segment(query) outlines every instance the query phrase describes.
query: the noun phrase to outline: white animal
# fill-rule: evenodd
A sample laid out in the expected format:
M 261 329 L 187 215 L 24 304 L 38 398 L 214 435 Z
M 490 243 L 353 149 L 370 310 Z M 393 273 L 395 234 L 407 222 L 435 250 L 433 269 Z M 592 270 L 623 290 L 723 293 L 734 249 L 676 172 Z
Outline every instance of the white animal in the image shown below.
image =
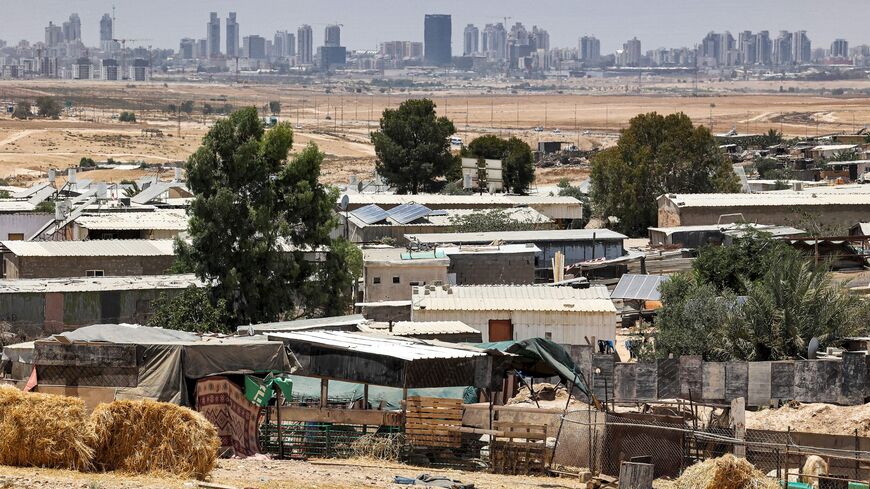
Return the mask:
M 827 475 L 829 467 L 826 461 L 820 457 L 815 455 L 810 455 L 807 458 L 801 471 L 800 482 L 811 484 L 814 489 L 818 489 L 819 485 L 819 481 L 818 476 L 823 475 Z

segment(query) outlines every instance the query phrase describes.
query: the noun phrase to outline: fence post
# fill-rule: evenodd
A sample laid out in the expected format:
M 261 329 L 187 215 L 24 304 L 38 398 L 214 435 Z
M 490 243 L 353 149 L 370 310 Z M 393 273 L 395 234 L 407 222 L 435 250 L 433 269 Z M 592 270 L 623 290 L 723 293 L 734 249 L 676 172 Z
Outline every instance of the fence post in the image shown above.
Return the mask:
M 741 397 L 731 401 L 731 410 L 730 414 L 731 418 L 731 423 L 730 423 L 734 430 L 734 435 L 737 441 L 734 446 L 734 456 L 740 458 L 746 458 L 745 433 L 745 399 Z

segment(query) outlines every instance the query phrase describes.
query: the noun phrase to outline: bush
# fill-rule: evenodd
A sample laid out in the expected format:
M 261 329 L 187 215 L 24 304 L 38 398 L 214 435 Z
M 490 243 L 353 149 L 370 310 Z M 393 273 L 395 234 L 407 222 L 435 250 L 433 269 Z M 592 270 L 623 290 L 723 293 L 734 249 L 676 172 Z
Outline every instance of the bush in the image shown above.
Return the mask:
M 15 107 L 12 116 L 14 118 L 23 120 L 32 117 L 32 111 L 30 103 L 26 102 L 19 102 Z
M 126 111 L 123 111 L 119 116 L 118 120 L 121 122 L 127 122 L 134 123 L 136 122 L 136 118 L 135 113 Z
M 60 104 L 55 98 L 44 96 L 37 98 L 36 103 L 40 116 L 54 119 L 58 119 L 62 111 L 62 108 Z
M 79 167 L 84 168 L 92 168 L 97 166 L 96 162 L 91 158 L 89 157 L 82 157 L 79 163 Z

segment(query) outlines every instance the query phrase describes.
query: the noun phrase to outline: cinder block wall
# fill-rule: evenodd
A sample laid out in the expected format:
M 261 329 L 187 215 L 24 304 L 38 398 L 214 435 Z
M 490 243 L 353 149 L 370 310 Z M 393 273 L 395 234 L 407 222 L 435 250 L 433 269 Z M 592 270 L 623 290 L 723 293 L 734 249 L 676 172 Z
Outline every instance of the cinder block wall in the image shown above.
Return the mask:
M 533 284 L 535 276 L 534 253 L 456 254 L 450 255 L 450 265 L 447 273 L 456 273 L 456 285 Z
M 103 270 L 105 276 L 157 275 L 165 274 L 172 264 L 176 257 L 170 256 L 147 256 L 77 257 L 15 257 L 17 276 L 8 278 L 50 278 L 85 277 L 88 270 Z

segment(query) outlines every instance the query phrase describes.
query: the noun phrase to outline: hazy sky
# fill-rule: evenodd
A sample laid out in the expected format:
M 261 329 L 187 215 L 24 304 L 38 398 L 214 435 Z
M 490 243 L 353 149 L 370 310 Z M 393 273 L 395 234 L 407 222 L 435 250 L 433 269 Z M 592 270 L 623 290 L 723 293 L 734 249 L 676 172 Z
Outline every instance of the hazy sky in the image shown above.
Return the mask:
M 217 11 L 223 23 L 228 11 L 237 11 L 242 35 L 259 34 L 270 39 L 276 30 L 293 30 L 305 22 L 315 27 L 315 45 L 321 45 L 324 23 L 343 22 L 342 43 L 352 49 L 375 49 L 378 42 L 390 40 L 422 40 L 424 13 L 447 13 L 453 15 L 454 55 L 462 49 L 462 30 L 467 23 L 482 24 L 496 22 L 505 16 L 514 17 L 510 22 L 522 21 L 529 29 L 535 24 L 547 29 L 551 36 L 551 46 L 576 46 L 578 36 L 591 33 L 601 39 L 603 52 L 612 52 L 628 39 L 637 35 L 645 50 L 660 47 L 694 46 L 710 30 L 730 30 L 734 35 L 741 30 L 770 30 L 773 38 L 778 30 L 807 30 L 814 47 L 828 47 L 833 39 L 844 36 L 853 45 L 870 43 L 870 0 L 490 0 L 114 0 L 0 0 L 0 38 L 12 44 L 24 38 L 33 41 L 44 39 L 44 28 L 50 20 L 60 25 L 73 11 L 80 14 L 84 40 L 87 45 L 97 45 L 99 18 L 116 4 L 116 37 L 154 39 L 141 44 L 176 48 L 181 37 L 204 38 L 208 12 Z

